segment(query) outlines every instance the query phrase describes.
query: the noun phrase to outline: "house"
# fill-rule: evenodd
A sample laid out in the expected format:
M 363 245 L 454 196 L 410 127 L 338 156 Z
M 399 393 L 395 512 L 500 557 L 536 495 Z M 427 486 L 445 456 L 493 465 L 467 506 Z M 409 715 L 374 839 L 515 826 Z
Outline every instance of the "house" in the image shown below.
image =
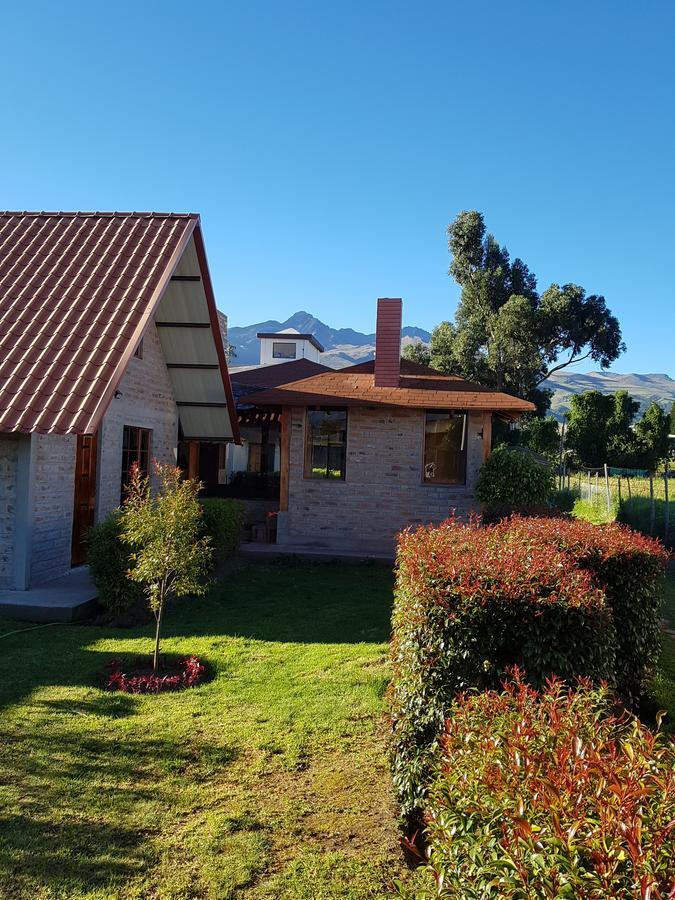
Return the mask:
M 247 401 L 259 408 L 280 410 L 281 432 L 280 475 L 281 479 L 277 542 L 288 547 L 336 548 L 391 554 L 396 532 L 411 524 L 443 521 L 453 509 L 463 516 L 479 510 L 474 491 L 479 468 L 490 452 L 493 415 L 510 421 L 535 408 L 533 403 L 400 359 L 402 302 L 399 298 L 378 300 L 375 361 L 325 372 L 247 396 Z
M 28 213 L 0 212 L 0 589 L 25 589 L 63 576 L 86 558 L 85 531 L 120 504 L 134 460 L 147 470 L 152 458 L 175 465 L 179 441 L 239 441 L 238 425 L 199 218 L 192 214 L 123 213 Z M 194 458 L 190 475 L 198 475 Z

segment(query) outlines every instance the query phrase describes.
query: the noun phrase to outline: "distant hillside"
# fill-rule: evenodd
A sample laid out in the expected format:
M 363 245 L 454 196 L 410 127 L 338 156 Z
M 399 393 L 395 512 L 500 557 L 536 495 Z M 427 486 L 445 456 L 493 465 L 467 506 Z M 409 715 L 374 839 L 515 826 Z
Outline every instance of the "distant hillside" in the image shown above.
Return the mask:
M 259 362 L 259 344 L 256 334 L 261 331 L 277 331 L 288 328 L 293 328 L 302 333 L 312 333 L 326 349 L 321 361 L 328 366 L 339 368 L 358 362 L 366 361 L 374 357 L 375 343 L 375 334 L 365 334 L 348 328 L 338 329 L 331 328 L 306 311 L 298 311 L 283 322 L 270 320 L 243 327 L 228 327 L 228 341 L 236 347 L 236 358 L 232 363 L 238 366 L 255 364 Z M 414 327 L 403 327 L 402 332 L 402 342 L 404 346 L 414 340 L 419 339 L 426 342 L 430 340 L 430 333 L 422 329 Z
M 599 372 L 579 373 L 567 372 L 563 370 L 545 382 L 543 386 L 554 390 L 551 406 L 551 413 L 561 420 L 564 412 L 569 408 L 571 395 L 589 390 L 596 390 L 606 393 L 613 393 L 624 388 L 636 400 L 640 401 L 640 414 L 654 400 L 668 410 L 675 399 L 675 381 L 666 374 L 622 374 L 610 372 Z

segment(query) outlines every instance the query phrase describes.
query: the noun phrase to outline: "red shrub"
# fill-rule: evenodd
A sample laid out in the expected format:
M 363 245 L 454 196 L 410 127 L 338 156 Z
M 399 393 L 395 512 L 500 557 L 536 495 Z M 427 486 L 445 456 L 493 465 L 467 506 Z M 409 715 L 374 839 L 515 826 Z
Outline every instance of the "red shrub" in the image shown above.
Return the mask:
M 607 689 L 594 689 L 586 682 L 571 690 L 554 678 L 541 693 L 528 686 L 517 676 L 503 691 L 460 697 L 453 705 L 442 737 L 440 758 L 429 794 L 428 835 L 431 849 L 429 867 L 436 880 L 435 897 L 572 897 L 584 900 L 631 897 L 653 900 L 675 896 L 675 745 L 645 728 L 634 717 L 613 715 Z
M 182 673 L 168 675 L 155 675 L 151 673 L 127 674 L 121 671 L 119 661 L 115 660 L 112 663 L 113 670 L 107 679 L 107 687 L 111 690 L 137 694 L 156 694 L 162 692 L 179 690 L 197 685 L 203 678 L 205 667 L 196 656 L 191 656 L 181 661 Z

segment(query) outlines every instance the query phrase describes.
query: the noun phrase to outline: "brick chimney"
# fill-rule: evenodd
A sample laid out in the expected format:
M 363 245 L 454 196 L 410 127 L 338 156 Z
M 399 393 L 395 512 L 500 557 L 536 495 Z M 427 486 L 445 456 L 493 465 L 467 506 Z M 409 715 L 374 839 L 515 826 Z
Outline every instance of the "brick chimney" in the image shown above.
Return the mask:
M 379 298 L 377 309 L 376 342 L 374 377 L 374 385 L 385 387 L 395 387 L 399 386 L 400 370 L 402 307 L 402 300 L 398 298 Z

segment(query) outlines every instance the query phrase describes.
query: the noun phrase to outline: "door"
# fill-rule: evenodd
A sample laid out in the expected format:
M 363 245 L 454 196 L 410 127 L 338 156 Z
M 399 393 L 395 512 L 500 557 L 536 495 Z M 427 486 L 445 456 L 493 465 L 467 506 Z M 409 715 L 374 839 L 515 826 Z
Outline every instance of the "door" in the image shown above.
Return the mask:
M 80 565 L 86 561 L 86 538 L 87 532 L 94 522 L 96 483 L 97 434 L 93 435 L 77 435 L 77 442 L 75 476 L 74 506 L 71 561 L 71 565 Z

